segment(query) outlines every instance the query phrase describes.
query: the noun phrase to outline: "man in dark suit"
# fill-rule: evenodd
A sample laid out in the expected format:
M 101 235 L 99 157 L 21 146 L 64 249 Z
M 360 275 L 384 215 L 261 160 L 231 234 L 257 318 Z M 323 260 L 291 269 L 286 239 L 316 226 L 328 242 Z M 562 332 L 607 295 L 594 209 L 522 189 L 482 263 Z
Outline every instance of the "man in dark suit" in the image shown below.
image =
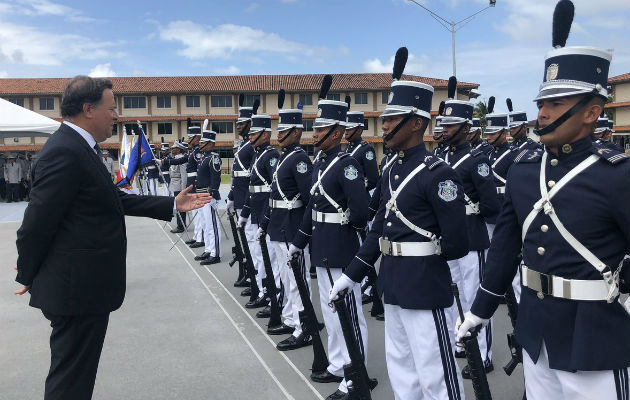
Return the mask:
M 22 225 L 17 233 L 18 260 L 16 281 L 25 286 L 14 293 L 20 295 L 30 291 L 30 305 L 41 309 L 44 315 L 51 323 L 51 364 L 45 387 L 45 400 L 90 399 L 110 313 L 121 306 L 125 292 L 126 246 L 125 215 L 142 216 L 169 221 L 176 210 L 187 211 L 201 207 L 212 198 L 207 194 L 189 194 L 190 187 L 180 193 L 177 198 L 129 195 L 117 189 L 101 160 L 101 151 L 97 144 L 112 136 L 112 131 L 118 117 L 111 82 L 105 79 L 95 79 L 78 75 L 68 83 L 63 96 L 61 110 L 64 121 L 44 146 L 33 169 L 31 200 L 25 212 Z

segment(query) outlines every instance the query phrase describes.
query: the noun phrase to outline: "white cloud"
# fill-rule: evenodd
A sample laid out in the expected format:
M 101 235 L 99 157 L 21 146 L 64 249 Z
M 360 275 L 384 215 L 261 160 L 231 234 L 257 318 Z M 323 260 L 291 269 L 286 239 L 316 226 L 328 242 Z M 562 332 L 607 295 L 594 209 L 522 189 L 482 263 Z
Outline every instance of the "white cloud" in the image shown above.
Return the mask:
M 161 40 L 180 42 L 184 47 L 177 53 L 190 59 L 216 58 L 229 59 L 235 54 L 254 53 L 267 54 L 271 53 L 289 55 L 312 56 L 316 55 L 321 56 L 329 53 L 326 49 L 314 47 L 284 39 L 280 35 L 245 26 L 230 24 L 225 24 L 214 27 L 208 27 L 189 21 L 175 21 L 170 23 L 165 27 L 160 28 L 160 36 Z
M 14 3 L 0 3 L 0 12 L 7 14 L 17 14 L 31 16 L 53 16 L 62 17 L 67 20 L 77 22 L 92 22 L 96 19 L 84 15 L 81 11 L 64 5 L 47 0 L 19 0 Z
M 259 8 L 260 5 L 258 3 L 254 2 L 250 4 L 249 5 L 249 6 L 245 8 L 245 10 L 244 11 L 248 13 L 254 12 L 255 10 Z
M 100 42 L 91 38 L 76 34 L 62 34 L 40 31 L 33 27 L 4 22 L 0 24 L 0 59 L 8 63 L 21 63 L 37 65 L 61 65 L 66 61 L 75 59 L 90 60 L 124 56 L 124 53 L 119 52 L 113 53 L 110 49 L 118 44 L 106 41 Z
M 226 75 L 236 75 L 240 73 L 240 69 L 233 65 L 228 66 L 230 67 L 224 68 L 217 68 L 213 70 L 215 74 Z
M 89 73 L 88 75 L 91 77 L 114 77 L 118 75 L 113 71 L 111 67 L 111 63 L 106 63 L 104 64 L 99 64 L 94 67 Z
M 0 78 L 8 78 L 8 72 L 4 71 L 0 71 Z

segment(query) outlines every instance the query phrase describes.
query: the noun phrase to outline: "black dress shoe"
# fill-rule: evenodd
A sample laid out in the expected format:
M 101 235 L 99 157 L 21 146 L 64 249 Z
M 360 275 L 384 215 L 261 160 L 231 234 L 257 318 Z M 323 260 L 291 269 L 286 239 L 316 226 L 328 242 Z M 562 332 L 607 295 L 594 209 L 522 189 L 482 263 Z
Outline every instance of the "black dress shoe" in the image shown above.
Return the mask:
M 311 374 L 310 378 L 314 381 L 320 383 L 326 383 L 335 382 L 340 383 L 343 379 L 343 377 L 337 376 L 332 374 L 327 370 L 323 371 L 325 372 L 313 373 Z
M 345 393 L 338 389 L 337 391 L 327 397 L 326 400 L 345 400 L 349 399 L 349 394 L 347 393 Z
M 245 308 L 251 308 L 249 309 L 266 307 L 268 304 L 268 300 L 264 297 L 260 297 L 255 300 L 249 302 L 245 304 Z
M 473 378 L 471 376 L 470 369 L 469 365 L 467 365 L 463 368 L 462 373 L 462 377 L 465 379 L 469 379 Z M 491 361 L 488 361 L 484 362 L 484 367 L 486 374 L 492 372 L 494 369 L 493 365 Z
M 364 293 L 362 295 L 362 304 L 368 304 L 372 302 L 372 296 Z
M 280 351 L 285 351 L 292 350 L 308 346 L 312 344 L 312 336 L 308 335 L 303 332 L 297 338 L 292 335 L 278 343 L 275 347 Z
M 267 306 L 260 310 L 256 313 L 256 317 L 259 318 L 269 318 L 271 315 L 271 311 L 270 306 Z
M 198 255 L 194 257 L 195 262 L 196 261 L 199 261 L 204 260 L 210 256 L 210 254 L 206 252 L 204 252 L 200 255 Z
M 240 295 L 244 297 L 252 296 L 251 295 L 251 287 L 247 287 L 241 291 Z
M 196 242 L 194 239 L 189 239 L 191 240 L 188 240 L 184 242 L 185 244 L 190 245 Z
M 234 287 L 248 287 L 250 286 L 250 282 L 247 278 L 247 277 L 242 278 L 244 279 L 238 280 L 234 283 Z
M 191 248 L 196 248 L 205 247 L 205 243 L 201 242 L 195 242 L 191 244 L 188 246 Z
M 277 335 L 292 334 L 295 329 L 282 323 L 281 325 L 270 327 L 266 330 L 269 335 Z
M 215 256 L 216 257 L 209 257 L 204 260 L 200 262 L 200 265 L 209 265 L 216 264 L 221 262 L 221 260 L 220 258 Z
M 184 231 L 184 229 L 179 227 L 177 228 L 171 229 L 170 232 L 175 234 L 176 233 L 183 233 Z

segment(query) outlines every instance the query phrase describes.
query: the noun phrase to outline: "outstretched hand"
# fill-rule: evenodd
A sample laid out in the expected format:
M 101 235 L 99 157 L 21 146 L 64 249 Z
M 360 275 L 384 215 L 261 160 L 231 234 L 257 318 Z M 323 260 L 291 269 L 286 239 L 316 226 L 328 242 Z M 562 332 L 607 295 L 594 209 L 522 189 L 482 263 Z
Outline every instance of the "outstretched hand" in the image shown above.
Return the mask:
M 175 199 L 177 211 L 183 212 L 190 211 L 201 208 L 212 200 L 212 196 L 207 193 L 189 193 L 192 189 L 192 184 L 178 194 Z

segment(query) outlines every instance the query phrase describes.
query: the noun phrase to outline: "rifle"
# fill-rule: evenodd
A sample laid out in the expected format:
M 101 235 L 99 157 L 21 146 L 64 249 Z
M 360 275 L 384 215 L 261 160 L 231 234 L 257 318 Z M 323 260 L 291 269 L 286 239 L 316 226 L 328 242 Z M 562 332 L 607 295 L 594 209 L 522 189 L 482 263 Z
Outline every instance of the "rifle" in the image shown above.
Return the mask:
M 477 340 L 478 333 L 481 327 L 471 330 L 469 335 L 463 337 L 462 340 L 468 363 L 472 380 L 473 391 L 477 400 L 490 400 L 492 399 L 486 376 L 485 370 Z M 461 321 L 464 322 L 464 315 L 459 296 L 458 288 L 456 283 L 452 283 L 452 288 Z
M 250 279 L 250 302 L 254 301 L 258 298 L 259 294 L 259 290 L 256 281 L 256 273 L 253 262 L 251 254 L 245 233 L 244 227 L 238 226 L 237 230 L 239 234 L 241 244 L 242 244 L 245 255 L 247 267 L 247 274 Z
M 300 259 L 303 255 L 296 254 L 290 261 L 290 266 L 293 272 L 297 287 L 303 306 L 303 310 L 299 312 L 299 318 L 305 333 L 311 336 L 314 356 L 311 369 L 313 374 L 324 372 L 328 368 L 329 362 L 323 344 L 321 337 L 320 332 L 325 326 L 318 321 L 311 299 L 310 293 L 304 280 L 309 278 L 303 277 Z M 289 246 L 285 231 L 281 230 L 288 250 Z
M 239 237 L 237 230 L 235 218 L 236 214 L 228 212 L 228 217 L 232 233 L 234 240 L 234 245 L 232 248 L 233 259 L 228 263 L 231 268 L 237 261 L 239 264 L 239 271 L 237 279 L 233 286 L 238 287 L 245 286 L 247 282 L 245 282 L 247 275 L 246 276 L 247 261 L 243 253 Z
M 377 278 L 378 280 L 377 273 L 375 268 L 370 268 L 367 275 L 369 285 L 371 285 L 371 289 L 372 307 L 370 311 L 371 316 L 375 317 L 384 313 L 384 307 L 378 292 L 377 283 Z
M 502 368 L 509 377 L 513 372 L 516 366 L 520 363 L 522 363 L 522 348 L 516 339 L 514 332 L 507 334 L 507 341 L 511 354 L 511 358 L 507 364 Z M 518 313 L 518 306 L 512 286 L 506 291 L 505 296 L 508 313 L 514 331 Z
M 266 285 L 267 295 L 270 299 L 270 318 L 268 324 L 268 329 L 280 326 L 282 323 L 280 306 L 278 303 L 278 296 L 277 289 L 269 255 L 266 239 L 266 233 L 263 233 L 259 239 L 266 276 Z
M 337 299 L 332 301 L 331 305 L 338 316 L 346 345 L 350 358 L 350 363 L 344 366 L 344 375 L 348 389 L 348 398 L 354 400 L 371 400 L 371 390 L 377 386 L 378 382 L 376 379 L 372 379 L 368 376 L 364 361 L 364 357 L 359 347 L 350 318 L 350 314 L 346 302 L 347 291 L 340 292 Z M 332 286 L 334 283 L 327 260 L 325 257 L 322 261 L 327 271 L 328 276 Z

